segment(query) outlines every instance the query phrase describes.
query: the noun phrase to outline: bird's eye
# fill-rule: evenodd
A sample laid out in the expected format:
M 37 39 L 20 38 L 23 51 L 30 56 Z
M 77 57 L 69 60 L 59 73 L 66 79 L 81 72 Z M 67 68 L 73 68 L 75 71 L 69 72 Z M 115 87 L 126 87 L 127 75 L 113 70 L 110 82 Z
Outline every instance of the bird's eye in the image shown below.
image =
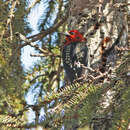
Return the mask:
M 72 35 L 74 35 L 74 32 L 68 32 Z

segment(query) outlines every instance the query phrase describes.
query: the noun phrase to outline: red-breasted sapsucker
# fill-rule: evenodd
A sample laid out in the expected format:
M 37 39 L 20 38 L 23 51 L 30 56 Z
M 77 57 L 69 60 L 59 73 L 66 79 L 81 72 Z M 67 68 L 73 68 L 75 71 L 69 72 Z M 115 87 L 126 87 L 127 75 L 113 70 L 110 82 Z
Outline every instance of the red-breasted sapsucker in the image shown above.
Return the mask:
M 64 71 L 65 69 L 67 79 L 72 83 L 72 82 L 76 80 L 76 81 L 80 81 L 77 79 L 80 79 L 82 75 L 82 73 L 83 75 L 85 71 L 83 67 L 83 66 L 87 66 L 88 62 L 88 50 L 86 42 L 86 40 L 81 33 L 77 30 L 70 30 L 68 34 L 66 36 L 65 42 L 63 48 L 62 55 L 63 63 Z

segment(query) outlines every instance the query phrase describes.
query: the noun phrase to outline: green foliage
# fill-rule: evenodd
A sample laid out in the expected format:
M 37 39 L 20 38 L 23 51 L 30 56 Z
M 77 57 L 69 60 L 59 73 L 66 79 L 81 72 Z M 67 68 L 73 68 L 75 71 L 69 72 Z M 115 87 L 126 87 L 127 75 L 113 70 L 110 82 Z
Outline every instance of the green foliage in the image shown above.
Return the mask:
M 117 67 L 116 71 L 117 75 L 120 75 L 116 78 L 112 79 L 110 83 L 106 83 L 101 85 L 87 84 L 83 84 L 75 83 L 71 85 L 65 86 L 66 87 L 58 90 L 60 91 L 56 92 L 55 93 L 52 89 L 49 94 L 48 92 L 44 98 L 44 101 L 39 102 L 39 106 L 45 106 L 55 100 L 55 105 L 51 106 L 51 113 L 46 116 L 46 120 L 40 125 L 48 126 L 52 129 L 60 129 L 64 123 L 64 126 L 69 126 L 68 129 L 71 128 L 72 124 L 76 124 L 77 120 L 80 127 L 85 127 L 90 125 L 95 117 L 100 118 L 108 118 L 106 117 L 109 112 L 112 112 L 113 114 L 111 121 L 112 121 L 112 128 L 110 129 L 115 129 L 120 128 L 125 129 L 128 127 L 129 109 L 130 104 L 129 103 L 129 84 L 127 78 L 129 58 L 129 54 L 127 54 L 127 56 L 122 59 L 121 64 Z M 96 112 L 100 111 L 104 108 L 100 105 L 100 100 L 107 90 L 112 91 L 114 91 L 114 97 L 111 102 L 110 106 L 101 114 Z M 64 109 L 64 113 L 63 115 L 63 111 Z M 121 66 L 124 65 L 123 67 Z
M 39 51 L 39 54 L 42 54 L 41 58 L 29 71 L 25 73 L 22 68 L 20 59 L 21 53 L 18 44 L 22 45 L 20 40 L 15 36 L 15 32 L 19 32 L 26 35 L 30 32 L 26 18 L 31 9 L 31 8 L 26 9 L 26 4 L 24 0 L 20 0 L 16 5 L 12 14 L 9 18 L 10 10 L 14 3 L 5 1 L 6 2 L 0 1 L 0 6 L 1 14 L 0 20 L 2 21 L 0 24 L 0 100 L 0 124 L 2 127 L 2 129 L 15 129 L 36 128 L 40 126 L 44 128 L 55 130 L 59 129 L 60 130 L 63 126 L 67 129 L 69 129 L 76 125 L 80 128 L 87 130 L 91 124 L 95 121 L 98 123 L 101 119 L 107 119 L 108 113 L 112 112 L 111 122 L 112 128 L 110 129 L 115 130 L 120 128 L 125 130 L 128 126 L 128 121 L 130 113 L 130 82 L 128 78 L 128 73 L 130 54 L 128 53 L 124 53 L 118 62 L 115 68 L 114 72 L 116 75 L 109 83 L 105 83 L 95 84 L 95 81 L 80 84 L 76 82 L 72 84 L 66 84 L 65 79 L 64 72 L 61 57 L 63 38 L 56 32 L 65 32 L 67 27 L 66 22 L 61 26 L 55 30 L 55 34 L 50 32 L 47 36 L 39 38 L 40 42 L 38 42 L 38 46 L 46 53 L 41 52 L 39 48 L 34 48 Z M 43 2 L 46 6 L 46 10 L 43 14 L 39 21 L 39 31 L 44 31 L 58 23 L 66 13 L 68 11 L 68 7 L 66 12 L 64 8 L 68 6 L 67 1 L 57 0 L 44 0 Z M 101 104 L 102 100 L 104 96 L 108 90 L 114 92 L 114 96 L 109 106 L 104 110 Z M 27 119 L 28 109 L 34 110 L 35 114 L 35 121 L 27 125 Z M 25 103 L 24 96 L 26 97 L 30 89 L 34 95 L 33 100 L 33 105 L 29 105 Z M 41 117 L 40 112 L 44 108 L 44 118 Z M 37 0 L 33 7 L 41 1 Z M 10 17 L 12 22 L 7 22 Z M 13 14 L 15 17 L 11 17 Z M 51 20 L 51 24 L 49 23 Z
M 22 0 L 18 1 L 13 0 L 15 1 L 0 1 L 0 49 L 0 100 L 0 124 L 2 125 L 2 129 L 7 129 L 6 125 L 8 125 L 7 121 L 3 122 L 10 114 L 14 114 L 14 115 L 19 113 L 19 111 L 23 110 L 24 106 L 24 90 L 22 87 L 23 82 L 24 84 L 25 79 L 24 77 L 25 75 L 22 68 L 20 58 L 21 54 L 21 50 L 17 49 L 19 45 L 17 44 L 19 44 L 14 33 L 18 31 L 24 33 L 30 32 L 30 30 L 27 23 L 24 18 L 26 17 L 25 10 L 26 3 Z M 15 124 L 17 124 L 17 122 L 12 119 Z

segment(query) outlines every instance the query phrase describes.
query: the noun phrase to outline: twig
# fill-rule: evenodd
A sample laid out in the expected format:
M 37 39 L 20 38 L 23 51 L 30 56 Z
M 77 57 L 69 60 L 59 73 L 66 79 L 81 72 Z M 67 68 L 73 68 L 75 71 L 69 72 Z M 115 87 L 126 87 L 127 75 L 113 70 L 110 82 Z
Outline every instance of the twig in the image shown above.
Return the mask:
M 39 0 L 35 0 L 27 9 L 27 10 L 29 13 L 31 9 L 39 2 L 41 1 Z
M 31 45 L 29 46 L 36 48 L 34 49 L 38 50 L 46 56 L 58 56 L 48 50 L 46 50 L 41 48 L 36 44 L 35 44 L 28 39 L 23 35 L 22 34 L 17 32 L 16 35 L 18 35 L 21 40 L 25 42 L 24 46 L 25 45 Z
M 31 42 L 35 42 L 35 41 L 39 40 L 49 34 L 55 32 L 55 30 L 63 24 L 67 19 L 67 14 L 65 17 L 61 18 L 61 21 L 56 24 L 52 27 L 51 26 L 48 30 L 44 31 L 41 32 L 35 35 L 33 35 L 29 37 L 26 38 L 31 39 Z
M 11 26 L 10 22 L 11 24 L 12 19 L 14 16 L 14 14 L 15 10 L 14 10 L 19 2 L 18 0 L 14 1 L 13 2 L 9 12 L 8 18 L 6 23 L 6 27 L 5 28 L 1 33 L 0 42 L 2 40 L 5 33 L 6 29 L 8 29 L 8 25 L 10 24 L 10 27 L 12 27 Z M 12 37 L 12 31 L 11 33 L 12 29 L 12 28 L 10 28 L 11 37 Z
M 66 16 L 63 18 L 61 18 L 61 21 L 56 24 L 52 27 L 47 30 L 37 34 L 29 37 L 27 38 L 21 34 L 21 35 L 20 36 L 22 41 L 22 38 L 25 43 L 20 45 L 18 45 L 18 46 L 14 52 L 12 57 L 16 54 L 16 52 L 25 46 L 29 45 L 29 43 L 31 43 L 41 39 L 43 37 L 53 32 L 65 22 L 67 18 L 67 13 Z M 12 59 L 11 57 L 9 64 L 11 65 L 13 58 Z M 42 51 L 44 52 L 42 52 L 42 53 L 45 52 L 46 49 L 44 48 L 44 51 L 40 49 L 40 51 Z M 33 48 L 35 46 L 37 49 L 37 46 L 33 44 L 32 43 Z M 51 56 L 55 56 L 52 52 L 51 55 Z M 17 32 L 16 34 L 19 35 L 20 33 Z M 31 39 L 33 40 L 28 40 Z
M 126 47 L 121 47 L 115 46 L 115 49 L 118 51 L 130 51 L 130 48 Z
M 53 56 L 58 58 L 62 58 L 61 57 L 60 55 L 52 54 L 30 54 L 30 56 L 35 57 L 40 57 Z
M 35 80 L 42 76 L 45 76 L 45 72 L 44 74 L 41 74 L 37 76 L 30 81 L 30 83 L 34 82 Z

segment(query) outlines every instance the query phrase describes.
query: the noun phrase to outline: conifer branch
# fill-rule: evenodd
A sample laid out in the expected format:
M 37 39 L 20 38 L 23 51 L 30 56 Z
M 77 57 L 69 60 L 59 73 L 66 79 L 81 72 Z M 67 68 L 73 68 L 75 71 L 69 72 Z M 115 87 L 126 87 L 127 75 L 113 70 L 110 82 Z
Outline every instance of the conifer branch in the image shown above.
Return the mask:
M 31 39 L 31 42 L 36 42 L 34 41 L 40 40 L 47 35 L 56 31 L 56 29 L 60 27 L 66 20 L 67 19 L 67 15 L 62 18 L 61 19 L 61 20 L 52 27 L 50 27 L 50 28 L 35 35 L 33 35 L 29 37 L 26 38 Z
M 45 56 L 58 56 L 48 50 L 47 48 L 45 49 L 40 48 L 37 44 L 35 44 L 31 41 L 25 37 L 25 36 L 20 33 L 17 32 L 16 35 L 18 35 L 20 39 L 21 40 L 25 42 L 26 43 L 22 44 L 22 47 L 28 45 L 29 45 L 39 51 L 41 52 L 39 53 L 41 53 Z
M 32 3 L 27 9 L 27 10 L 29 13 L 31 9 L 34 8 L 35 5 L 39 3 L 40 3 L 41 0 L 36 0 L 33 2 Z

